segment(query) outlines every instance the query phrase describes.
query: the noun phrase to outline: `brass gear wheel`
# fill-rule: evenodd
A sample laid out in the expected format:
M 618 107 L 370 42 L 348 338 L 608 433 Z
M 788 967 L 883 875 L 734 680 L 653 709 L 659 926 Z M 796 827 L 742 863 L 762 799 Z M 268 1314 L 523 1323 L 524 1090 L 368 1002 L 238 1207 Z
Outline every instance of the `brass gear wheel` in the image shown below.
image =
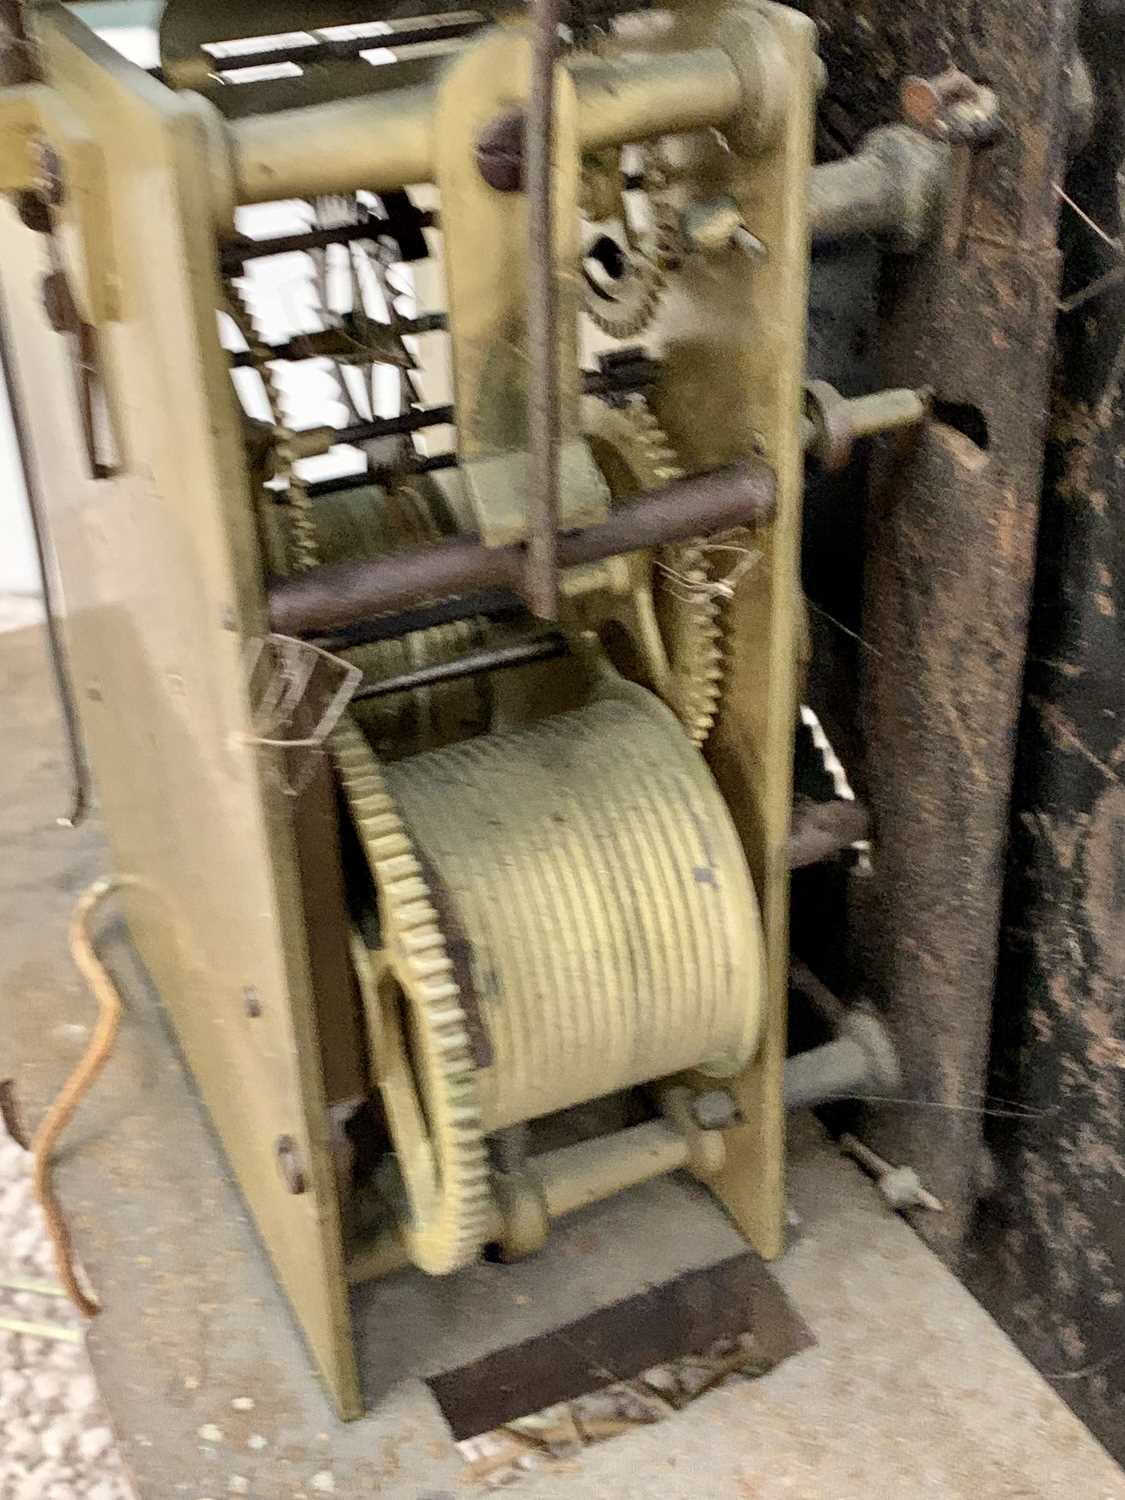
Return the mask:
M 259 503 L 263 534 L 271 555 L 283 568 L 296 573 L 314 565 L 354 559 L 373 560 L 406 548 L 438 541 L 458 528 L 437 482 L 423 474 L 400 473 L 383 492 L 374 485 L 312 501 L 295 465 L 292 433 L 286 423 L 270 350 L 260 336 L 257 323 L 239 282 L 228 280 L 226 309 L 247 345 L 267 396 L 271 417 L 268 452 L 259 477 Z M 384 760 L 434 747 L 488 728 L 491 710 L 488 684 L 472 679 L 354 704 L 350 713 Z M 484 621 L 469 621 L 440 626 L 340 653 L 374 682 L 426 665 L 450 660 L 481 643 Z M 265 487 L 267 478 L 282 482 L 279 491 Z
M 666 547 L 633 561 L 627 612 L 620 609 L 620 598 L 607 605 L 608 620 L 626 633 L 653 690 L 672 708 L 697 746 L 705 743 L 714 724 L 722 691 L 723 657 L 720 605 L 711 587 L 706 555 L 700 546 L 689 543 Z M 586 430 L 590 445 L 615 501 L 623 501 L 684 476 L 673 447 L 643 397 L 632 396 L 620 407 L 592 401 L 587 404 Z M 612 657 L 613 640 L 602 635 Z M 625 670 L 626 675 L 637 675 L 637 666 Z
M 405 1202 L 401 1226 L 411 1260 L 430 1275 L 446 1275 L 474 1262 L 487 1239 L 493 1218 L 489 1166 L 470 1036 L 453 961 L 448 951 L 422 865 L 387 789 L 380 766 L 359 728 L 345 716 L 329 741 L 335 765 L 376 890 L 381 926 L 381 951 L 375 955 L 357 934 L 353 941 L 357 972 L 376 1034 L 372 1038 L 380 1089 L 391 1127 Z
M 322 562 L 380 558 L 409 547 L 439 542 L 457 528 L 434 479 L 421 474 L 399 476 L 384 493 L 373 487 L 319 498 L 313 510 L 318 555 Z M 378 756 L 385 761 L 433 748 L 489 729 L 494 699 L 487 679 L 469 678 L 353 704 L 349 712 Z M 342 651 L 340 655 L 374 682 L 454 659 L 484 643 L 488 624 L 481 619 L 435 626 L 403 636 Z
M 419 859 L 387 789 L 379 761 L 366 737 L 362 704 L 345 713 L 327 741 L 376 893 L 381 931 L 381 950 L 374 954 L 357 931 L 352 937 L 356 974 L 367 998 L 367 1014 L 379 1021 L 373 1052 L 379 1061 L 381 1093 L 391 1121 L 405 1200 L 403 1229 L 412 1261 L 431 1275 L 448 1274 L 476 1260 L 493 1220 L 489 1167 L 468 1028 L 456 977 Z M 288 526 L 288 566 L 298 572 L 336 556 L 378 555 L 440 536 L 440 497 L 417 476 L 404 476 L 379 505 L 376 491 L 345 493 L 331 503 L 314 507 L 295 468 L 292 435 L 285 423 L 268 351 L 239 287 L 229 283 L 229 311 L 251 351 L 266 390 L 272 418 L 269 446 L 273 477 L 281 479 Z M 449 640 L 450 632 L 473 631 L 470 622 L 386 643 L 389 651 L 415 651 L 414 662 L 464 650 L 463 639 Z M 359 647 L 367 670 L 388 671 L 385 647 Z M 400 1006 L 405 1027 L 389 1011 Z
M 647 193 L 653 224 L 644 234 L 636 236 L 631 232 L 619 159 L 607 160 L 605 152 L 588 164 L 583 192 L 594 223 L 618 219 L 624 228 L 624 245 L 614 233 L 599 236 L 614 261 L 612 269 L 605 267 L 605 279 L 597 279 L 583 262 L 584 309 L 596 328 L 618 341 L 637 337 L 651 324 L 664 292 L 668 274 L 677 270 L 682 260 L 682 237 L 679 214 L 663 194 L 663 178 L 654 177 L 654 188 Z M 650 153 L 643 158 L 648 165 Z

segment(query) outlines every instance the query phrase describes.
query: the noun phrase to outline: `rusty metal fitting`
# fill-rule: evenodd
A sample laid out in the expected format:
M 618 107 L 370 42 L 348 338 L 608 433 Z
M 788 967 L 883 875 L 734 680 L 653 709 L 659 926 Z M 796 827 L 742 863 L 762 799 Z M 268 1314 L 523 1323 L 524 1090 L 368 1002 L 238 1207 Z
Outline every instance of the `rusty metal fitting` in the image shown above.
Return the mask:
M 858 439 L 917 426 L 928 418 L 931 398 L 927 392 L 901 388 L 884 390 L 857 398 L 846 398 L 826 381 L 813 381 L 805 386 L 806 455 L 830 473 L 847 466 Z
M 872 1176 L 881 1195 L 890 1207 L 898 1213 L 913 1207 L 939 1212 L 943 1211 L 943 1204 L 924 1187 L 914 1169 L 908 1166 L 894 1166 L 851 1134 L 840 1136 L 838 1144 L 841 1152 L 850 1157 L 865 1171 Z
M 697 1104 L 708 1094 L 698 1094 L 686 1085 L 664 1086 L 656 1092 L 661 1111 L 668 1122 L 684 1140 L 687 1148 L 687 1168 L 696 1176 L 704 1179 L 717 1176 L 726 1162 L 726 1148 L 722 1132 L 729 1125 L 735 1123 L 736 1110 L 731 1096 L 724 1091 L 716 1090 L 707 1092 L 722 1095 L 729 1103 L 732 1111 L 726 1125 L 701 1123 L 696 1114 Z
M 930 79 L 914 76 L 908 77 L 901 87 L 901 105 L 904 121 L 930 138 L 952 144 L 981 145 L 995 138 L 1000 126 L 999 101 L 994 91 L 956 68 L 952 68 Z
M 845 1007 L 842 1012 L 839 1033 L 833 1040 L 787 1059 L 784 1074 L 784 1095 L 787 1109 L 815 1107 L 837 1099 L 863 1097 L 886 1097 L 894 1094 L 902 1085 L 901 1067 L 887 1028 L 873 1012 L 857 1007 Z
M 72 293 L 64 271 L 57 269 L 44 276 L 41 285 L 42 306 L 52 330 L 58 333 L 72 333 L 77 331 L 80 321 Z
M 57 152 L 45 141 L 40 141 L 36 149 L 39 169 L 37 184 L 16 194 L 15 205 L 19 219 L 27 227 L 37 233 L 50 233 L 54 222 L 52 210 L 62 204 L 64 196 L 62 164 Z
M 522 106 L 514 106 L 495 117 L 481 132 L 477 139 L 475 152 L 478 168 L 484 181 L 496 191 L 507 193 L 519 192 L 524 188 L 526 112 Z
M 479 536 L 467 535 L 428 547 L 414 548 L 380 559 L 324 565 L 274 582 L 269 592 L 271 626 L 283 634 L 321 634 L 451 595 L 496 587 L 520 589 L 523 585 L 525 550 L 521 544 L 487 547 Z M 742 526 L 757 526 L 773 518 L 777 485 L 772 471 L 759 460 L 749 459 L 722 469 L 680 480 L 616 510 L 608 520 L 586 528 L 558 534 L 559 566 L 575 568 L 654 545 L 718 534 Z
M 778 138 L 783 127 L 792 84 L 789 61 L 772 24 L 749 8 L 739 6 L 725 10 L 714 39 L 728 57 L 738 77 L 741 90 L 741 107 L 721 128 L 734 148 L 753 156 L 769 149 Z
M 745 226 L 740 209 L 734 199 L 726 195 L 692 203 L 684 212 L 682 222 L 683 231 L 692 247 L 707 254 L 712 254 L 735 248 L 753 260 L 765 260 L 769 252 L 763 242 Z
M 307 1190 L 307 1182 L 298 1146 L 293 1136 L 285 1134 L 278 1137 L 275 1146 L 275 1157 L 280 1175 L 288 1192 L 294 1195 L 304 1194 Z
M 691 1102 L 691 1112 L 693 1120 L 700 1129 L 706 1131 L 722 1130 L 729 1128 L 739 1120 L 739 1110 L 731 1093 L 723 1089 L 710 1089 L 695 1095 Z
M 517 1171 L 500 1171 L 493 1174 L 492 1189 L 499 1220 L 495 1241 L 501 1260 L 511 1262 L 530 1256 L 543 1248 L 549 1235 L 550 1221 L 546 1196 L 542 1182 L 528 1169 Z
M 856 155 L 814 167 L 810 176 L 809 209 L 810 234 L 815 242 L 870 234 L 878 237 L 897 253 L 914 253 L 936 234 L 950 179 L 951 144 L 934 139 L 907 124 L 879 128 L 866 135 Z
M 870 813 L 864 805 L 856 801 L 838 799 L 827 802 L 816 802 L 806 798 L 798 798 L 794 806 L 788 848 L 790 870 L 803 869 L 834 858 L 870 836 Z

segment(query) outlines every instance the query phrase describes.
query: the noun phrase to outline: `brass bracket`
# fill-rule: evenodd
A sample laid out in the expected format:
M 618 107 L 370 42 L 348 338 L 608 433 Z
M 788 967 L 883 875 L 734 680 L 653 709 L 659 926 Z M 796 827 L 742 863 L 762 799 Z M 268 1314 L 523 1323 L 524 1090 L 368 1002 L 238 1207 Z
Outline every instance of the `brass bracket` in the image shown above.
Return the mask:
M 71 287 L 82 321 L 95 325 L 120 318 L 119 287 L 114 267 L 103 155 L 83 120 L 63 98 L 48 85 L 35 83 L 0 89 L 0 194 L 41 198 L 48 195 L 57 203 L 56 217 L 63 231 L 73 226 L 82 250 L 68 270 Z
M 529 347 L 526 313 L 529 252 L 527 195 L 489 185 L 478 158 L 478 144 L 497 120 L 524 106 L 530 85 L 531 46 L 523 27 L 502 27 L 469 44 L 439 84 L 433 127 L 435 174 L 442 197 L 442 223 L 460 456 L 470 502 L 483 540 L 492 547 L 521 540 L 527 535 Z M 555 170 L 553 174 L 555 275 L 557 279 L 560 458 L 560 525 L 569 530 L 605 519 L 609 509 L 609 493 L 584 442 L 580 429 L 577 330 L 578 193 L 579 167 L 578 106 L 573 78 L 562 67 L 556 69 Z

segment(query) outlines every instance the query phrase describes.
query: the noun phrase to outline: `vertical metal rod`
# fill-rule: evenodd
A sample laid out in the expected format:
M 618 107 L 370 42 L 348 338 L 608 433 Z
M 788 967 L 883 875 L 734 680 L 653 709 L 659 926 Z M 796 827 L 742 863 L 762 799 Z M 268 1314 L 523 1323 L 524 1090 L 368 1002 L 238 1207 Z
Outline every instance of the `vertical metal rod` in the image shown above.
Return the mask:
M 49 656 L 62 718 L 71 770 L 71 801 L 69 813 L 57 819 L 64 826 L 77 826 L 85 817 L 89 802 L 89 779 L 76 704 L 56 603 L 51 550 L 44 506 L 34 466 L 29 432 L 8 336 L 7 309 L 0 291 L 0 375 L 7 390 L 13 430 L 27 497 L 44 603 Z
M 529 424 L 530 465 L 529 518 L 525 593 L 532 611 L 544 620 L 557 617 L 558 565 L 556 541 L 559 491 L 559 380 L 556 329 L 557 303 L 554 258 L 552 163 L 554 140 L 555 69 L 557 55 L 560 0 L 535 0 L 532 79 L 526 126 L 526 183 L 529 239 L 527 327 L 530 359 Z

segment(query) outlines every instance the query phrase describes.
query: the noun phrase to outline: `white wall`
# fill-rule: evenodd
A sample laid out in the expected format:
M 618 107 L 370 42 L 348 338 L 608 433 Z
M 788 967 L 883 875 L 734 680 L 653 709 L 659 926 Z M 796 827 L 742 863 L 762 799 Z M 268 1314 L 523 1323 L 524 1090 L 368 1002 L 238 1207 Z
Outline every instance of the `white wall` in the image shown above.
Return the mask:
M 25 495 L 7 401 L 0 382 L 0 595 L 38 595 L 40 583 Z M 298 329 L 319 326 L 312 308 L 309 261 L 301 255 L 273 258 L 252 264 L 248 278 L 250 299 L 261 320 L 260 331 L 267 340 L 282 339 Z M 300 413 L 300 425 L 337 424 L 345 418 L 332 380 L 314 363 L 280 367 L 279 382 L 287 411 Z M 106 18 L 113 29 L 102 30 L 106 40 L 143 67 L 157 62 L 156 34 L 150 25 L 121 24 L 134 18 L 150 21 L 157 8 L 150 0 L 129 0 L 128 4 L 74 7 L 87 20 Z M 241 211 L 238 228 L 254 236 L 287 233 L 307 226 L 308 213 L 302 204 L 268 204 Z M 337 449 L 302 466 L 308 478 L 322 478 L 360 466 L 360 456 L 353 451 Z M 380 371 L 377 406 L 385 413 L 396 409 L 398 382 L 394 371 Z M 433 371 L 425 385 L 425 397 L 432 402 L 448 399 L 447 383 L 435 388 Z M 22 607 L 0 611 L 0 625 L 23 622 Z M 249 379 L 238 383 L 253 407 L 255 378 L 247 372 Z M 430 340 L 445 348 L 437 334 Z
M 26 498 L 7 396 L 0 376 L 0 594 L 37 594 L 41 589 Z
M 41 590 L 26 497 L 11 420 L 8 396 L 0 376 L 0 594 L 37 595 Z M 144 66 L 152 65 L 157 59 L 156 35 L 149 27 L 158 8 L 144 0 L 138 4 L 109 6 L 98 18 L 119 29 L 102 32 L 114 46 Z M 77 10 L 90 20 L 90 12 L 99 8 L 77 6 Z M 121 23 L 135 18 L 149 25 L 130 25 Z

